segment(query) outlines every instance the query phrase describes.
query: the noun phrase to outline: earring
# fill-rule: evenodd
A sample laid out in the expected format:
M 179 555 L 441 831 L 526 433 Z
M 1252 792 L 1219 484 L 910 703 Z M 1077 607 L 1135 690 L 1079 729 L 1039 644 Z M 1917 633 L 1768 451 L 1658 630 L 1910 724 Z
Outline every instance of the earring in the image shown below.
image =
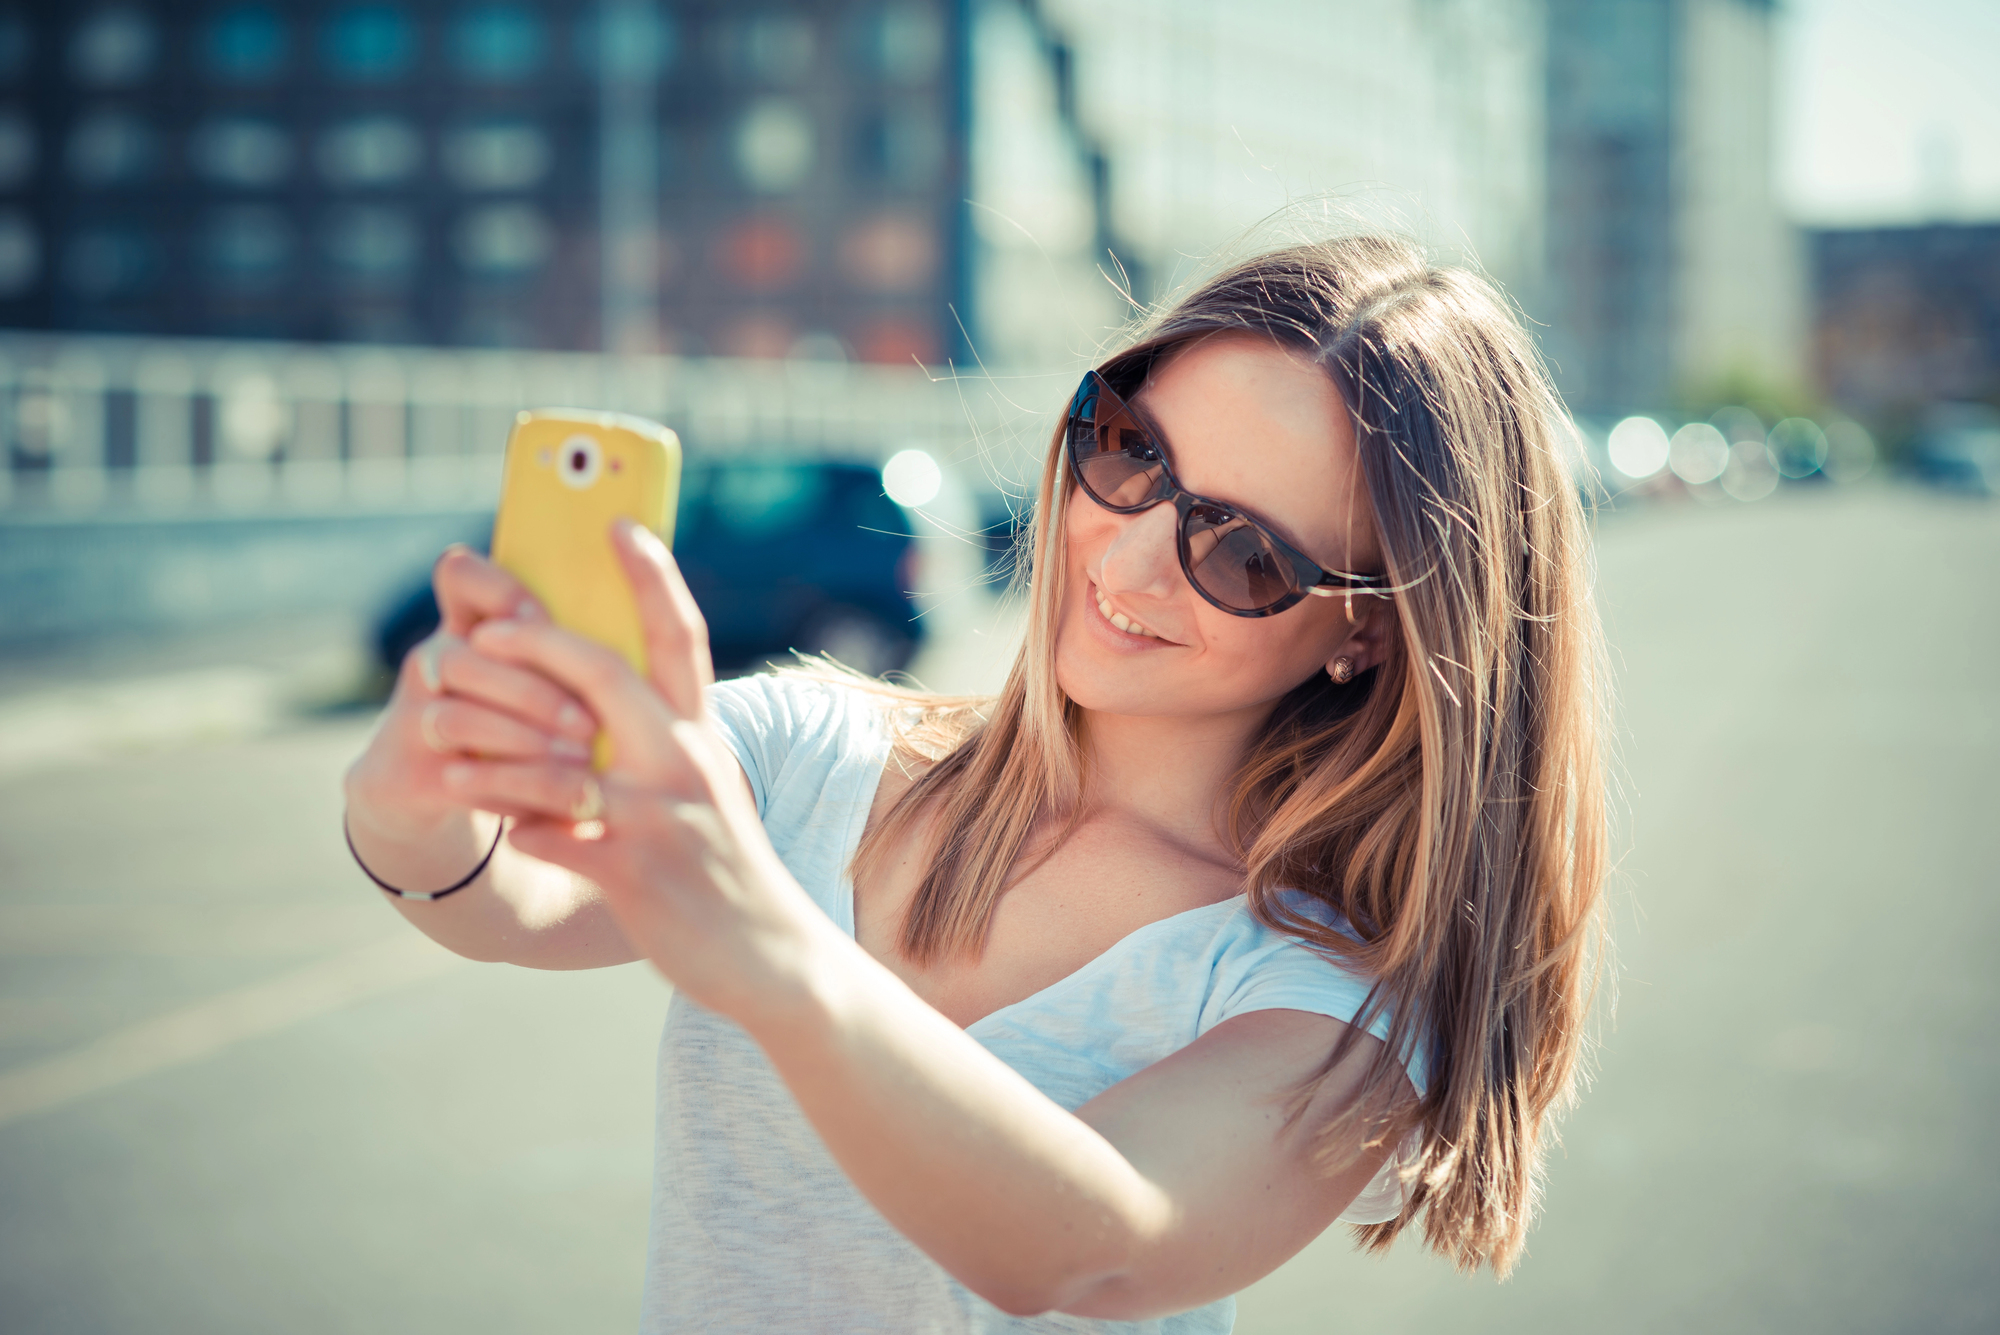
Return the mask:
M 1335 659 L 1329 669 L 1329 675 L 1336 684 L 1346 684 L 1355 676 L 1356 666 L 1353 660 L 1345 655 Z

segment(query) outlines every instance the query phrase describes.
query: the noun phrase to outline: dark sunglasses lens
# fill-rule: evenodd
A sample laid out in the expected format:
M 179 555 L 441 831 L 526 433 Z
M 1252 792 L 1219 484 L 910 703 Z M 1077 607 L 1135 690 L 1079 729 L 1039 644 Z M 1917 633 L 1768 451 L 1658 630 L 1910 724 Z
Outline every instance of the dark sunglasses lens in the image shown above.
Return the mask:
M 1070 424 L 1070 441 L 1078 479 L 1099 502 L 1117 508 L 1136 507 L 1158 497 L 1162 475 L 1160 453 L 1138 422 L 1110 393 L 1099 391 Z
M 1296 592 L 1291 565 L 1248 520 L 1218 507 L 1195 503 L 1183 526 L 1192 576 L 1200 589 L 1225 607 L 1243 611 L 1256 611 L 1271 607 Z

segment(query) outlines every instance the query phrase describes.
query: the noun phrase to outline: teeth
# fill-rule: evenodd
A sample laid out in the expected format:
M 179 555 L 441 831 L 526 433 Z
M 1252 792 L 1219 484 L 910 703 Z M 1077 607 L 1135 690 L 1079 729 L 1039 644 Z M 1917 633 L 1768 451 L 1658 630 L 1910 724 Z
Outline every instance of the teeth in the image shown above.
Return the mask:
M 1130 620 L 1121 613 L 1114 611 L 1107 599 L 1099 597 L 1097 603 L 1100 613 L 1117 628 L 1124 632 L 1144 637 L 1158 637 L 1138 623 Z

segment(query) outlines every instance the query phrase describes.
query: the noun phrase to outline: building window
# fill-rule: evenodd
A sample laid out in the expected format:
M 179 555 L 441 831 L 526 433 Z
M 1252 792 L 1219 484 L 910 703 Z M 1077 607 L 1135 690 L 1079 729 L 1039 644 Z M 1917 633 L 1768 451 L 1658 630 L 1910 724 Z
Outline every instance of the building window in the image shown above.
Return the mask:
M 155 32 L 149 20 L 137 10 L 121 7 L 102 10 L 85 19 L 74 31 L 71 48 L 71 68 L 78 80 L 87 86 L 103 87 L 129 85 L 143 79 L 151 72 L 155 54 Z
M 878 113 L 862 120 L 857 141 L 857 165 L 863 175 L 907 191 L 923 191 L 934 187 L 944 166 L 946 147 L 943 132 L 935 118 L 912 107 Z
M 774 290 L 788 285 L 798 277 L 804 265 L 806 247 L 797 229 L 782 218 L 746 218 L 730 228 L 720 239 L 719 256 L 724 272 L 741 286 L 754 290 Z
M 0 80 L 11 81 L 20 78 L 27 69 L 32 49 L 32 33 L 26 18 L 17 12 L 0 14 Z
M 417 52 L 417 29 L 407 13 L 399 7 L 380 4 L 356 4 L 337 11 L 327 22 L 322 34 L 322 57 L 327 70 L 339 79 L 354 82 L 388 82 L 404 76 L 413 66 Z
M 540 268 L 553 249 L 553 231 L 538 210 L 523 204 L 499 204 L 471 210 L 461 219 L 455 235 L 455 249 L 461 262 L 467 270 L 497 276 L 519 276 Z
M 32 289 L 39 277 L 41 265 L 41 249 L 39 237 L 32 223 L 21 211 L 14 209 L 0 209 L 0 299 L 15 298 Z
M 735 31 L 725 27 L 719 31 L 720 39 L 728 49 L 729 64 L 736 66 L 745 77 L 765 83 L 788 84 L 797 82 L 810 71 L 816 47 L 814 29 L 809 19 L 800 14 L 762 14 L 747 17 Z
M 676 33 L 671 21 L 645 0 L 614 4 L 609 35 L 612 60 L 609 69 L 614 77 L 627 80 L 655 79 L 672 61 L 676 46 Z M 578 67 L 594 78 L 604 65 L 605 30 L 601 21 L 602 4 L 595 4 L 575 22 L 574 49 Z
M 64 253 L 63 274 L 66 285 L 82 298 L 100 300 L 127 295 L 143 287 L 152 274 L 152 253 L 148 236 L 136 229 L 122 225 L 84 228 L 73 236 Z
M 852 43 L 857 64 L 863 72 L 887 83 L 905 86 L 919 86 L 934 80 L 942 60 L 944 45 L 942 28 L 935 10 L 920 4 L 888 4 L 859 17 L 852 26 Z
M 211 17 L 198 38 L 203 65 L 211 76 L 229 82 L 261 82 L 278 76 L 285 64 L 288 52 L 288 36 L 283 19 L 270 8 L 255 5 L 239 5 L 228 8 Z
M 504 4 L 479 4 L 458 15 L 451 25 L 448 48 L 452 65 L 459 74 L 472 79 L 495 82 L 519 81 L 535 73 L 542 65 L 545 39 L 540 18 L 524 5 Z
M 387 206 L 350 206 L 333 213 L 324 236 L 325 253 L 337 268 L 358 279 L 393 280 L 406 276 L 420 260 L 421 238 L 417 225 L 406 209 Z
M 738 122 L 732 140 L 732 156 L 742 182 L 758 193 L 773 194 L 788 192 L 800 186 L 810 172 L 815 156 L 814 130 L 802 107 L 788 99 L 770 98 L 754 103 Z
M 292 136 L 278 126 L 266 121 L 244 118 L 218 118 L 198 126 L 190 141 L 190 160 L 199 174 L 218 183 L 243 188 L 263 188 L 280 184 L 290 173 L 293 156 Z
M 293 228 L 283 213 L 273 207 L 243 206 L 216 211 L 209 219 L 201 242 L 210 268 L 223 277 L 237 281 L 271 279 L 283 273 L 291 263 L 294 247 Z
M 391 116 L 370 116 L 347 121 L 328 130 L 321 138 L 316 156 L 320 171 L 328 182 L 342 188 L 366 188 L 398 184 L 413 176 L 422 164 L 422 138 L 409 122 Z
M 37 158 L 37 145 L 33 127 L 26 117 L 16 112 L 0 112 L 0 190 L 18 189 L 29 181 L 33 174 Z
M 459 127 L 444 137 L 443 154 L 445 169 L 454 183 L 464 189 L 477 191 L 526 189 L 537 184 L 547 175 L 553 157 L 547 134 L 535 126 L 519 122 L 488 122 Z
M 858 287 L 876 292 L 905 293 L 922 291 L 935 276 L 939 258 L 935 230 L 922 215 L 905 212 L 887 212 L 868 219 L 851 228 L 842 239 L 840 250 L 843 273 Z
M 70 132 L 66 160 L 72 178 L 86 187 L 103 187 L 130 183 L 148 175 L 153 159 L 153 133 L 137 117 L 125 112 L 101 111 L 87 115 Z

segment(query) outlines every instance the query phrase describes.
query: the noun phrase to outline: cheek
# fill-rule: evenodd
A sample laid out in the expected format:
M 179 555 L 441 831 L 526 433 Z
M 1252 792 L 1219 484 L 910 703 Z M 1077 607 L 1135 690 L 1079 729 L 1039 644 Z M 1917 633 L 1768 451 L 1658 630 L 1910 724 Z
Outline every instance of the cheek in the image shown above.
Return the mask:
M 1320 608 L 1295 607 L 1270 618 L 1238 618 L 1208 609 L 1201 623 L 1205 647 L 1218 669 L 1262 682 L 1283 681 L 1287 689 L 1324 665 L 1333 655 L 1333 651 L 1346 637 L 1337 618 L 1327 616 Z

